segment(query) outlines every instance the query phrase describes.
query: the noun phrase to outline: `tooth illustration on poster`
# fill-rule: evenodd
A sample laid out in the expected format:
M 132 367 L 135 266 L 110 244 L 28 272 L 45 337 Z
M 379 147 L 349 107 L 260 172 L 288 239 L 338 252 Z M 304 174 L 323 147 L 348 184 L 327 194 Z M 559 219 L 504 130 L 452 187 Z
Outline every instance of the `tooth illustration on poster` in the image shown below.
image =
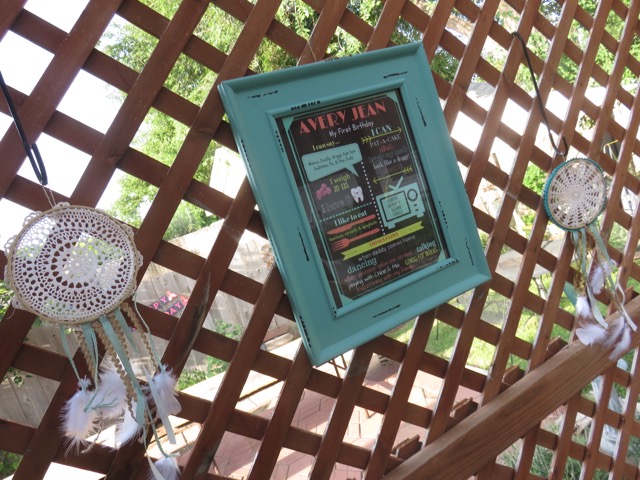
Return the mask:
M 361 186 L 358 186 L 351 189 L 351 194 L 355 202 L 359 203 L 365 200 L 364 199 L 363 190 Z

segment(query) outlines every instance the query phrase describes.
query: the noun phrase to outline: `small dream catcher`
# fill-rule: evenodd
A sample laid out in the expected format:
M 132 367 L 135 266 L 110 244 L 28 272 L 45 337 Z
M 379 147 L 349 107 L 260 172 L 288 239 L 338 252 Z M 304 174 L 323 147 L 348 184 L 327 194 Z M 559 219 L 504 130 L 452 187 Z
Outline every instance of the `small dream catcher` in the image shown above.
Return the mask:
M 576 314 L 579 324 L 576 334 L 580 341 L 587 345 L 602 345 L 608 348 L 614 347 L 610 355 L 612 359 L 627 351 L 631 341 L 631 332 L 636 330 L 636 326 L 629 317 L 624 307 L 625 299 L 624 294 L 614 274 L 617 267 L 607 254 L 607 250 L 596 224 L 599 216 L 605 208 L 607 197 L 606 192 L 607 188 L 604 173 L 597 163 L 587 158 L 575 158 L 564 162 L 554 169 L 547 180 L 543 195 L 543 202 L 550 220 L 561 228 L 570 233 L 574 244 L 577 273 L 575 282 L 576 300 Z M 616 308 L 619 314 L 611 323 L 607 323 L 598 307 L 597 295 L 605 295 Z
M 570 233 L 575 247 L 574 253 L 577 266 L 575 293 L 576 316 L 579 324 L 576 334 L 580 341 L 587 345 L 602 345 L 607 348 L 613 348 L 610 357 L 615 358 L 629 349 L 632 332 L 637 328 L 624 309 L 625 296 L 614 274 L 617 267 L 607 254 L 607 249 L 596 225 L 599 216 L 605 208 L 607 199 L 607 187 L 603 170 L 595 161 L 587 158 L 575 158 L 563 162 L 554 169 L 547 179 L 543 194 L 544 207 L 551 221 L 562 229 Z M 513 36 L 520 41 L 535 90 L 537 104 L 547 129 L 552 147 L 558 156 L 566 158 L 568 150 L 566 139 L 562 136 L 563 152 L 554 141 L 524 39 L 519 33 L 513 31 Z M 598 307 L 597 295 L 607 296 L 619 314 L 610 324 L 604 318 Z
M 146 446 L 148 432 L 152 432 L 163 457 L 155 463 L 149 462 L 153 478 L 160 480 L 176 480 L 180 472 L 176 460 L 161 449 L 155 422 L 160 419 L 172 444 L 175 439 L 168 415 L 176 415 L 181 409 L 175 393 L 176 377 L 161 362 L 146 325 L 139 315 L 131 299 L 136 289 L 136 277 L 143 258 L 136 248 L 132 228 L 93 208 L 61 203 L 44 212 L 34 212 L 26 218 L 22 230 L 5 245 L 7 260 L 5 279 L 14 293 L 13 306 L 34 313 L 44 321 L 59 327 L 64 348 L 78 379 L 78 391 L 67 401 L 62 413 L 62 429 L 68 441 L 68 451 L 89 450 L 95 443 L 106 422 L 117 422 L 117 442 L 121 445 L 141 437 Z M 18 130 L 40 183 L 46 185 L 46 171 L 34 144 L 35 163 L 1 75 L 0 82 Z M 68 332 L 75 333 L 91 378 L 80 376 L 66 338 Z M 139 381 L 130 358 L 140 359 L 138 371 L 146 382 Z M 101 368 L 100 343 L 104 346 L 105 353 Z M 129 326 L 122 312 L 127 315 L 133 326 Z

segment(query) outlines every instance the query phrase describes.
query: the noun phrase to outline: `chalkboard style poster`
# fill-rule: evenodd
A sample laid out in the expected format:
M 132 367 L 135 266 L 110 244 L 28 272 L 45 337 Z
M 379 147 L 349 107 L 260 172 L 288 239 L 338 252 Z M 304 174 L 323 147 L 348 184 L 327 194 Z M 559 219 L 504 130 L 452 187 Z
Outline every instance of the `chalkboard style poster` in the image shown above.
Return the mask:
M 409 44 L 345 58 L 221 82 L 219 90 L 260 211 L 303 341 L 312 362 L 319 365 L 488 280 L 490 276 L 422 44 Z
M 288 139 L 285 145 L 296 182 L 310 222 L 316 245 L 320 253 L 334 300 L 338 308 L 352 300 L 447 257 L 446 251 L 423 170 L 417 154 L 398 91 L 391 91 L 378 95 L 360 98 L 325 109 L 313 110 L 302 115 L 293 115 L 278 119 L 282 137 Z

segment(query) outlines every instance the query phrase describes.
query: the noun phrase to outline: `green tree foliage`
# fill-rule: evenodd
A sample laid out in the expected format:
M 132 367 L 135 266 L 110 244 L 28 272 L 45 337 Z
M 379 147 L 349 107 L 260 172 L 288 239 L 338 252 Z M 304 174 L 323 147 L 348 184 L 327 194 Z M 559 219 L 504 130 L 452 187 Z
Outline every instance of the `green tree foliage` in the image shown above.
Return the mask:
M 188 131 L 188 126 L 178 122 L 153 108 L 147 115 L 141 129 L 132 143 L 133 147 L 167 165 L 172 164 Z M 141 71 L 151 54 L 157 43 L 156 39 L 129 23 L 114 24 L 107 32 L 101 43 L 102 51 L 137 71 Z M 199 106 L 203 102 L 214 79 L 214 74 L 198 63 L 181 55 L 164 86 L 179 94 Z M 157 193 L 157 188 L 137 178 L 126 176 L 120 180 L 120 196 L 109 209 L 109 213 L 134 226 L 140 226 L 145 207 L 150 204 Z M 196 206 L 182 201 L 164 237 L 170 239 L 194 231 L 211 223 L 215 218 Z M 212 162 L 215 146 L 211 145 L 196 173 L 196 178 L 205 183 L 209 182 Z M 161 13 L 173 15 L 172 9 L 178 3 L 166 0 L 147 2 Z
M 543 35 L 538 29 L 534 29 L 528 34 L 527 47 L 532 53 L 543 60 L 546 60 L 551 44 L 550 40 Z M 556 0 L 542 0 L 538 11 L 554 26 L 558 26 L 561 16 L 563 3 Z M 501 4 L 496 14 L 496 22 L 501 25 L 510 32 L 516 30 L 520 19 L 519 14 L 509 7 Z M 590 38 L 589 27 L 581 25 L 577 20 L 573 20 L 568 36 L 570 41 L 584 51 Z M 567 56 L 563 54 L 557 69 L 557 74 L 572 83 L 576 80 L 578 73 L 578 64 Z M 610 10 L 605 29 L 617 42 L 621 38 L 625 23 L 614 11 Z M 614 67 L 615 52 L 610 52 L 604 45 L 600 45 L 596 57 L 596 62 L 605 72 L 610 73 Z M 506 60 L 506 51 L 500 48 L 493 49 L 485 48 L 482 56 L 498 69 L 502 68 Z M 533 91 L 533 85 L 529 71 L 523 64 L 519 70 L 515 81 L 529 91 Z M 592 18 L 595 14 L 600 2 L 596 0 L 578 0 L 579 7 L 585 10 Z M 640 59 L 640 38 L 636 34 L 631 47 L 631 53 L 635 58 Z M 627 69 L 623 75 L 623 82 L 634 85 L 637 80 L 632 72 Z M 422 0 L 422 4 L 429 6 L 436 0 Z M 623 0 L 624 6 L 629 6 L 631 0 Z M 480 6 L 483 1 L 476 1 Z M 461 32 L 461 36 L 466 36 Z
M 131 146 L 169 166 L 174 161 L 189 130 L 189 125 L 185 125 L 152 108 Z M 157 44 L 157 39 L 129 23 L 121 21 L 113 24 L 101 41 L 101 50 L 135 70 L 141 72 Z M 185 55 L 181 54 L 165 83 L 165 87 L 198 106 L 204 102 L 216 79 L 216 73 Z M 145 211 L 157 194 L 157 188 L 137 178 L 126 176 L 120 180 L 121 195 L 111 207 L 110 213 L 131 225 L 140 226 Z M 195 35 L 225 53 L 230 52 L 242 29 L 242 23 L 213 4 L 207 10 L 195 31 Z M 319 13 L 302 0 L 283 0 L 276 19 L 305 39 L 310 37 Z M 169 239 L 200 229 L 217 219 L 198 207 L 182 201 L 164 237 Z M 296 64 L 296 58 L 268 39 L 264 39 L 249 68 L 258 73 L 291 67 Z M 366 46 L 339 27 L 328 47 L 326 55 L 342 57 L 361 53 Z M 350 0 L 347 8 L 373 27 L 381 15 L 384 3 L 378 0 Z M 438 48 L 431 63 L 433 71 L 447 81 L 453 81 L 459 61 L 446 50 Z M 392 43 L 402 44 L 421 40 L 422 33 L 405 20 L 400 18 L 392 36 Z M 212 142 L 195 175 L 196 180 L 209 184 L 214 154 L 219 145 Z M 169 19 L 173 16 L 180 3 L 176 0 L 143 0 L 146 4 Z M 532 37 L 537 52 L 545 52 L 548 41 L 538 34 L 540 38 Z M 542 7 L 549 9 L 548 18 L 559 14 L 552 9 L 556 2 L 545 0 Z M 427 11 L 435 7 L 435 0 L 419 0 L 418 4 Z M 509 17 L 513 12 L 505 11 L 500 13 L 504 18 L 500 21 L 512 23 L 518 21 Z M 500 64 L 501 58 L 495 58 L 491 63 Z M 466 20 L 458 13 L 461 26 Z
M 523 185 L 524 185 L 539 195 L 542 195 L 544 188 L 547 176 L 545 172 L 534 164 L 530 163 L 528 166 L 523 179 Z
M 5 478 L 15 473 L 20 463 L 22 456 L 20 455 L 4 451 L 0 451 L 0 478 Z
M 315 23 L 319 15 L 312 7 L 300 0 L 284 0 L 277 14 L 278 20 L 292 30 L 298 35 L 305 38 L 309 37 L 313 29 Z
M 432 71 L 441 76 L 445 80 L 449 82 L 453 82 L 459 64 L 459 60 L 442 48 L 437 48 L 430 65 Z
M 204 370 L 200 369 L 191 369 L 183 371 L 177 383 L 177 389 L 181 391 L 191 386 L 201 382 L 209 378 L 225 372 L 228 367 L 228 362 L 214 357 L 209 356 L 207 359 L 207 364 Z M 217 319 L 214 323 L 214 331 L 228 338 L 238 341 L 242 335 L 243 329 L 241 325 L 237 324 L 230 324 Z
M 131 146 L 167 165 L 172 165 L 188 132 L 189 127 L 152 108 Z M 120 22 L 112 25 L 101 42 L 101 48 L 105 53 L 137 71 L 143 69 L 157 43 L 155 38 L 130 23 Z M 216 77 L 215 73 L 189 57 L 181 55 L 174 66 L 164 86 L 198 106 L 202 105 L 213 85 Z M 113 215 L 134 226 L 139 226 L 142 222 L 144 211 L 150 204 L 157 193 L 157 188 L 135 177 L 125 176 L 120 181 L 120 195 L 108 211 Z M 210 6 L 195 31 L 196 35 L 225 53 L 230 51 L 241 30 L 242 24 L 219 8 Z M 163 238 L 170 239 L 195 231 L 215 221 L 216 217 L 185 201 L 182 201 Z M 272 43 L 264 40 L 250 68 L 258 72 L 273 70 L 295 65 L 295 59 Z M 293 24 L 301 31 L 311 28 L 315 19 L 308 10 L 291 1 L 286 3 L 280 14 L 281 19 Z M 195 175 L 196 180 L 209 184 L 214 153 L 219 146 L 213 141 Z M 170 19 L 177 9 L 179 2 L 172 0 L 145 0 L 150 7 Z
M 589 40 L 590 32 L 587 27 L 582 26 L 575 19 L 569 34 L 569 39 L 581 49 L 585 49 Z M 625 24 L 624 20 L 613 11 L 610 11 L 605 27 L 607 32 L 617 41 L 620 41 Z M 563 56 L 558 68 L 558 73 L 571 83 L 576 80 L 578 72 L 578 65 L 566 56 Z M 605 72 L 610 73 L 613 68 L 615 56 L 615 52 L 611 52 L 602 44 L 598 50 L 596 57 L 596 64 L 600 66 Z M 597 0 L 579 0 L 579 6 L 587 12 L 590 16 L 594 16 L 600 2 Z M 640 58 L 640 38 L 635 34 L 632 44 L 630 52 L 636 59 Z M 623 75 L 623 83 L 631 84 L 636 82 L 637 80 L 631 71 L 627 69 Z M 629 7 L 630 0 L 623 0 L 624 5 Z

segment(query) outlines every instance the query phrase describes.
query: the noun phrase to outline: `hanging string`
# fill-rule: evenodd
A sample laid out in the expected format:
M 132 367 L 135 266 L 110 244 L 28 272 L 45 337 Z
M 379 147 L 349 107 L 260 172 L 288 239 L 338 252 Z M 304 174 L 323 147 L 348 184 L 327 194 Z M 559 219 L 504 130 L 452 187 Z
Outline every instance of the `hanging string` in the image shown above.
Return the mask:
M 548 131 L 549 138 L 552 146 L 556 154 L 564 158 L 568 153 L 568 146 L 565 136 L 560 137 L 564 151 L 560 150 L 553 138 L 549 122 L 547 117 L 535 75 L 529 55 L 526 46 L 526 42 L 519 32 L 512 32 L 512 35 L 518 39 L 522 46 L 526 63 L 532 80 L 536 96 L 537 103 L 544 123 Z
M 0 72 L 0 86 L 4 95 L 12 117 L 25 151 L 35 174 L 38 180 L 43 187 L 47 185 L 48 182 L 46 170 L 41 156 L 35 142 L 30 146 L 21 123 L 15 106 L 12 100 L 7 86 Z

